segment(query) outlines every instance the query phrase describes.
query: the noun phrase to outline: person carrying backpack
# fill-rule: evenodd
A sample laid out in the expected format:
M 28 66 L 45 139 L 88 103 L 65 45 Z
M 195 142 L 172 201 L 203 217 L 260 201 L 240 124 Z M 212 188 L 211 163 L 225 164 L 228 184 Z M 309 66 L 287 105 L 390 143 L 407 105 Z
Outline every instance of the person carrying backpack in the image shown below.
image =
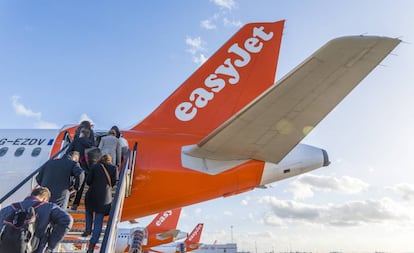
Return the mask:
M 4 208 L 0 212 L 0 253 L 35 253 L 52 252 L 72 226 L 73 222 L 73 218 L 65 210 L 53 203 L 48 202 L 51 194 L 47 187 L 39 187 L 34 189 L 29 197 L 25 198 L 22 202 L 14 203 Z

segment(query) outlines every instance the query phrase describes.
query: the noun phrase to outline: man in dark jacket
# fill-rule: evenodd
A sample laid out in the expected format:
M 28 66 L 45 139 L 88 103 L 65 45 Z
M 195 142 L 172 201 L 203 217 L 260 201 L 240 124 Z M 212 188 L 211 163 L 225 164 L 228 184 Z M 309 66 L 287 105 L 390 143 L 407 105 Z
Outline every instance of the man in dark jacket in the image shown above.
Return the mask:
M 50 160 L 42 166 L 36 178 L 37 183 L 41 186 L 46 187 L 50 190 L 51 194 L 50 202 L 56 203 L 59 206 L 66 209 L 68 206 L 70 194 L 70 191 L 72 187 L 77 191 L 84 180 L 84 172 L 78 163 L 79 159 L 79 152 L 74 151 L 59 159 L 54 160 Z
M 21 203 L 24 208 L 27 208 L 41 202 L 39 205 L 36 205 L 35 212 L 37 216 L 34 236 L 39 242 L 38 247 L 33 252 L 35 253 L 52 252 L 65 235 L 70 229 L 72 227 L 73 221 L 72 217 L 63 209 L 53 203 L 48 202 L 51 195 L 50 191 L 45 187 L 38 187 L 33 190 L 30 196 L 24 199 Z M 0 228 L 3 227 L 3 223 L 6 217 L 10 216 L 14 211 L 11 204 L 0 211 Z M 47 247 L 45 251 L 43 251 L 45 247 Z
M 89 170 L 89 166 L 87 160 L 86 154 L 86 150 L 94 146 L 93 145 L 93 144 L 89 138 L 90 134 L 90 130 L 85 128 L 83 128 L 80 132 L 79 138 L 75 138 L 73 142 L 71 143 L 66 152 L 67 154 L 73 151 L 75 151 L 79 152 L 80 156 L 79 161 L 80 165 L 84 171 L 85 173 L 85 179 L 86 179 Z M 76 194 L 74 201 L 73 200 L 72 210 L 76 210 L 80 202 L 83 192 L 85 185 L 85 181 L 81 184 L 81 185 Z
M 80 164 L 83 169 L 87 169 L 88 166 L 87 166 L 85 158 L 85 150 L 94 146 L 92 141 L 89 138 L 90 134 L 90 130 L 86 129 L 82 129 L 78 138 L 74 139 L 74 140 L 69 146 L 66 152 L 66 154 L 68 154 L 73 151 L 75 151 L 79 152 L 80 156 L 79 160 Z

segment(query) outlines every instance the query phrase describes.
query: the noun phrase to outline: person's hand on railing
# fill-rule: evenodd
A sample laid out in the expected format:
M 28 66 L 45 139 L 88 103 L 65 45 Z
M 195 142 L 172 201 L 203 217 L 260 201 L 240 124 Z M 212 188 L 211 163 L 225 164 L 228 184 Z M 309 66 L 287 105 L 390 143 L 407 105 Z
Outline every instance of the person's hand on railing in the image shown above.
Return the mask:
M 69 189 L 69 191 L 70 195 L 75 194 L 77 191 L 74 186 L 71 186 Z

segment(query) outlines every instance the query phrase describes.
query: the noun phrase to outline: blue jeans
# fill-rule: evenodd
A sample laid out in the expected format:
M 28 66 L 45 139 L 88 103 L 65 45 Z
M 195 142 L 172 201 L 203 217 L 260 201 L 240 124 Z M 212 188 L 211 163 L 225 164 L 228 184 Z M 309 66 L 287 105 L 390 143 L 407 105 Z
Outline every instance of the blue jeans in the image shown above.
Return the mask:
M 85 212 L 86 218 L 85 216 L 86 222 L 86 231 L 92 231 L 92 237 L 91 237 L 90 241 L 90 245 L 94 245 L 98 242 L 101 232 L 103 224 L 104 215 L 103 213 L 99 213 L 87 211 Z M 92 230 L 92 224 L 94 225 Z

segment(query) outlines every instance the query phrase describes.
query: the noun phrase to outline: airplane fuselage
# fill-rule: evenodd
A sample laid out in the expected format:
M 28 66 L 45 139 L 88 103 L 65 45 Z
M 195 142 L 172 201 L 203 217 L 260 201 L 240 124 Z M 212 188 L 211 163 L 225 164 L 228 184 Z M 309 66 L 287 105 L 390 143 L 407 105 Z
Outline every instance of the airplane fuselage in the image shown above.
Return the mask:
M 215 175 L 211 175 L 189 169 L 182 166 L 182 147 L 199 142 L 202 137 L 182 134 L 152 134 L 127 131 L 123 132 L 130 145 L 137 141 L 138 145 L 132 192 L 132 197 L 126 198 L 123 211 L 123 219 L 130 219 L 145 216 L 164 210 L 193 204 L 220 197 L 225 197 L 251 190 L 257 187 L 328 165 L 326 152 L 320 149 L 305 145 L 300 145 L 296 148 L 299 152 L 292 151 L 293 157 L 289 155 L 278 165 L 255 160 L 249 160 L 225 172 Z
M 128 141 L 131 149 L 135 142 L 138 144 L 131 195 L 125 199 L 122 217 L 123 220 L 130 220 L 166 210 L 189 205 L 221 197 L 225 197 L 251 190 L 257 187 L 305 172 L 323 166 L 327 158 L 322 150 L 308 146 L 297 146 L 312 152 L 308 154 L 301 152 L 297 158 L 293 157 L 285 163 L 283 161 L 278 165 L 255 160 L 249 160 L 227 171 L 214 175 L 207 174 L 183 167 L 181 159 L 182 147 L 199 142 L 201 136 L 174 134 L 144 133 L 137 131 L 123 131 L 123 135 Z M 73 134 L 75 127 L 58 130 L 0 130 L 0 149 L 7 149 L 6 153 L 0 157 L 0 176 L 7 179 L 0 185 L 2 193 L 6 193 L 16 185 L 26 176 L 39 167 L 63 145 L 62 136 L 65 131 Z M 28 194 L 34 183 L 22 189 L 20 194 L 13 196 L 7 203 L 20 199 Z M 31 155 L 35 148 L 41 148 L 41 152 L 36 158 Z M 15 151 L 22 148 L 26 150 L 19 156 L 15 155 Z M 305 156 L 311 156 L 310 160 L 306 161 Z

